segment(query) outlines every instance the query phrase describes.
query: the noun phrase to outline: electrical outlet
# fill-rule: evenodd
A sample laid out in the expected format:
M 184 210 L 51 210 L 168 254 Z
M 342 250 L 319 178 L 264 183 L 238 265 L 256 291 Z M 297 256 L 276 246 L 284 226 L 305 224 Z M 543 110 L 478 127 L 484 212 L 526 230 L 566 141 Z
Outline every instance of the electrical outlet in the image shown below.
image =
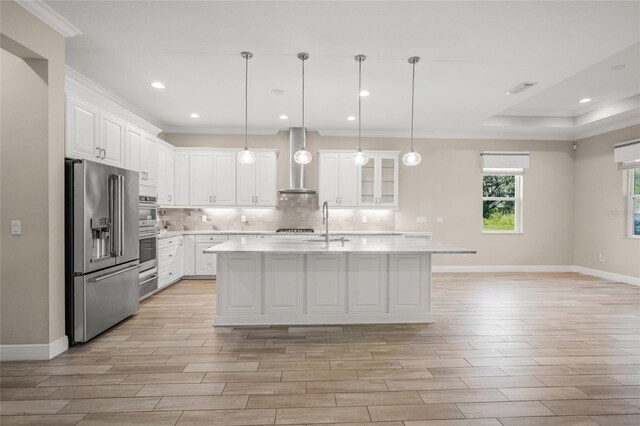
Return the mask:
M 367 216 L 362 216 L 362 223 L 365 224 L 367 223 Z
M 11 223 L 11 235 L 21 235 L 21 220 L 12 220 Z
M 604 262 L 605 260 L 605 254 L 603 253 L 599 253 L 599 260 L 600 262 Z
M 241 223 L 246 223 L 248 222 L 247 217 L 246 215 L 241 215 Z
M 425 216 L 419 216 L 417 217 L 416 218 L 416 223 L 426 223 L 427 221 L 427 217 Z
M 201 217 L 201 221 L 204 222 L 208 221 L 207 220 L 207 216 L 206 215 L 202 215 Z
M 437 217 L 436 220 L 437 223 L 443 223 L 444 221 L 443 217 Z

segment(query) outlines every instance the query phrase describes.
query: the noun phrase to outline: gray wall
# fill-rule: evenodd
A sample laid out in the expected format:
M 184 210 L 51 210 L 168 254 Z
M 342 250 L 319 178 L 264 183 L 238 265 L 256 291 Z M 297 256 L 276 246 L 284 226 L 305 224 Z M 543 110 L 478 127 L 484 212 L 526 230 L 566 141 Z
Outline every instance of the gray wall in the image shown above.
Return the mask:
M 627 237 L 627 228 L 631 213 L 627 211 L 628 171 L 619 170 L 613 158 L 614 144 L 640 137 L 640 125 L 627 128 L 577 141 L 575 182 L 574 263 L 581 266 L 640 278 L 640 239 Z M 599 253 L 605 253 L 605 262 L 599 261 Z
M 64 337 L 64 236 L 63 221 L 64 161 L 64 38 L 15 2 L 3 0 L 0 4 L 0 29 L 2 37 L 1 89 L 0 206 L 0 304 L 1 315 L 0 344 L 46 344 Z M 11 219 L 22 219 L 23 236 L 10 236 Z

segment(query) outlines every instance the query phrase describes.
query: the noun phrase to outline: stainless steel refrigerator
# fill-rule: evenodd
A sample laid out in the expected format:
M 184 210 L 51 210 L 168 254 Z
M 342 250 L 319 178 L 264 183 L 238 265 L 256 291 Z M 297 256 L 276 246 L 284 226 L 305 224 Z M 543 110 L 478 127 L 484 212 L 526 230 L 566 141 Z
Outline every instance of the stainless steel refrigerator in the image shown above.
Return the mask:
M 139 254 L 138 228 L 139 173 L 86 160 L 65 159 L 65 270 L 66 332 L 71 345 L 87 341 L 136 312 L 138 308 Z

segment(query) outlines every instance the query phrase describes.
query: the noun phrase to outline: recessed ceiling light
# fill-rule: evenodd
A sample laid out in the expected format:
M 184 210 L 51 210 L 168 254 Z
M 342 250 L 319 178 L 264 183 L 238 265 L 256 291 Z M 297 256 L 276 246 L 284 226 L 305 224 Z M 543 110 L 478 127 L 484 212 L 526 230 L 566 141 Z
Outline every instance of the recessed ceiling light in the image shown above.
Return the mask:
M 370 92 L 367 90 L 361 90 L 359 94 L 361 95 L 359 96 L 365 97 L 370 95 Z
M 154 81 L 156 82 L 151 83 L 151 85 L 153 88 L 160 89 L 164 89 L 165 87 L 165 86 L 162 82 L 158 81 Z
M 280 115 L 279 118 L 281 120 L 287 120 L 288 118 L 288 116 L 284 114 L 282 115 Z
M 271 89 L 271 93 L 274 95 L 283 95 L 285 93 L 284 90 L 275 88 L 276 89 Z
M 347 120 L 352 121 L 356 120 L 356 117 L 354 116 L 349 116 L 348 115 Z
M 590 98 L 583 98 L 579 100 L 579 103 L 583 104 L 586 103 L 591 102 L 592 99 Z
M 191 113 L 190 116 L 192 118 L 200 118 L 200 115 L 197 113 Z
M 619 64 L 610 68 L 611 71 L 618 71 L 623 69 L 627 66 L 624 64 Z

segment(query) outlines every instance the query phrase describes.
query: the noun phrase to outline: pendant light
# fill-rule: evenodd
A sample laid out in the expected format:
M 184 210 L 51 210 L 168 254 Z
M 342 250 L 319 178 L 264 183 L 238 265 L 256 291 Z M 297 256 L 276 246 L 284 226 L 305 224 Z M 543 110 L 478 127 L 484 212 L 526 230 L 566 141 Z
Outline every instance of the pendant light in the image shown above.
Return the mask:
M 418 165 L 421 161 L 421 155 L 414 151 L 414 145 L 413 147 L 414 137 L 414 107 L 415 85 L 415 64 L 419 62 L 420 58 L 416 56 L 411 57 L 407 60 L 412 66 L 412 84 L 411 107 L 411 124 L 410 147 L 410 151 L 405 154 L 402 159 L 403 163 L 407 166 L 413 167 Z
M 305 71 L 304 66 L 305 62 L 309 57 L 309 53 L 302 52 L 297 54 L 297 58 L 302 61 L 302 126 L 301 126 L 303 130 L 305 127 Z M 306 150 L 306 137 L 305 135 L 303 143 L 302 149 L 295 152 L 293 158 L 296 163 L 304 165 L 309 164 L 312 160 L 312 154 Z M 304 130 L 302 134 L 307 135 Z
M 245 52 L 241 52 L 241 56 L 245 59 L 245 145 L 244 149 L 237 154 L 237 158 L 239 163 L 244 164 L 253 164 L 256 160 L 256 156 L 254 152 L 248 149 L 248 62 L 254 55 L 250 52 L 243 51 Z
M 355 165 L 362 166 L 366 165 L 369 160 L 368 154 L 361 150 L 361 101 L 362 97 L 361 92 L 361 74 L 362 62 L 366 60 L 366 56 L 362 54 L 358 54 L 354 58 L 358 64 L 358 149 L 353 156 L 353 161 Z

